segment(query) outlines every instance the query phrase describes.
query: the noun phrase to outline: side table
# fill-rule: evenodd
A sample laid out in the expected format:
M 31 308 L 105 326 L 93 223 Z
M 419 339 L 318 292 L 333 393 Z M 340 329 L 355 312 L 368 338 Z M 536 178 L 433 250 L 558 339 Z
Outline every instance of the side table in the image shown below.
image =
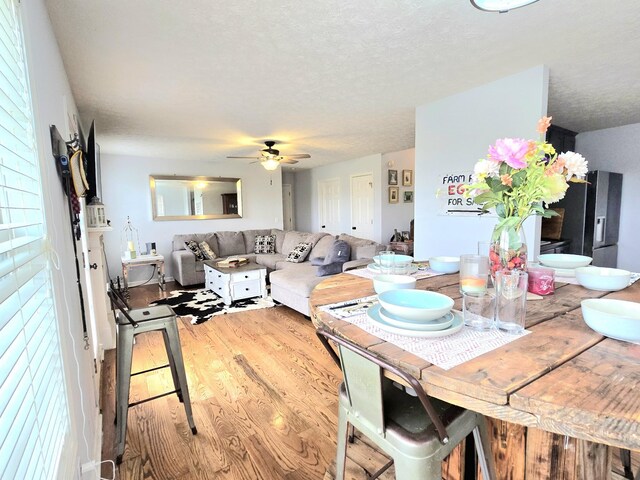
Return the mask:
M 389 246 L 390 250 L 399 253 L 407 255 L 412 255 L 414 250 L 413 245 L 414 241 L 406 241 L 402 242 L 390 242 Z
M 159 288 L 163 290 L 165 289 L 164 258 L 162 255 L 141 255 L 133 259 L 128 259 L 124 257 L 121 258 L 124 285 L 123 286 L 126 292 L 128 288 L 128 275 L 131 268 L 150 265 L 156 266 L 157 270 Z

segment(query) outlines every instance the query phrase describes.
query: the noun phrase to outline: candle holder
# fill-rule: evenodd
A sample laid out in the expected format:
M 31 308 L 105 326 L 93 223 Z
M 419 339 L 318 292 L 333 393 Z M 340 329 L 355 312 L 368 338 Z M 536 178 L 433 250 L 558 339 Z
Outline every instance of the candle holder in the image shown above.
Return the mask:
M 132 224 L 129 216 L 127 216 L 127 221 L 122 231 L 121 238 L 121 242 L 123 254 L 126 259 L 135 259 L 137 255 L 137 252 L 140 252 L 139 239 L 138 230 Z

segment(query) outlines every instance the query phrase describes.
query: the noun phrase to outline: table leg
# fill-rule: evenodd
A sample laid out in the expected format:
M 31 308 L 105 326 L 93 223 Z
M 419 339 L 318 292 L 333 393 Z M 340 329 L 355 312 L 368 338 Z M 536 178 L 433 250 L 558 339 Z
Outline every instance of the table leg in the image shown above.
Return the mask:
M 122 265 L 123 283 L 123 288 L 124 292 L 128 292 L 128 272 L 129 268 L 128 265 L 123 263 Z
M 164 291 L 165 289 L 165 279 L 164 266 L 164 262 L 158 262 L 158 278 L 159 288 Z

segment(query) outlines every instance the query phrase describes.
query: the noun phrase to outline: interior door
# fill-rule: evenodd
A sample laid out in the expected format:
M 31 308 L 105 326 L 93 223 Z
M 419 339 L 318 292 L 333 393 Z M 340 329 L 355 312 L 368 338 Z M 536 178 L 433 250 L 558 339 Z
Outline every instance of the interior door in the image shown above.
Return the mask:
M 373 174 L 364 174 L 364 175 L 351 176 L 351 234 L 360 238 L 373 239 L 374 232 L 373 225 L 374 218 L 373 207 L 374 202 L 373 187 Z
M 340 202 L 341 190 L 340 186 L 341 178 L 335 178 L 333 179 L 321 180 L 318 184 L 319 227 L 319 231 L 325 232 L 331 234 L 336 235 L 341 233 Z
M 293 209 L 292 186 L 289 184 L 282 184 L 283 218 L 283 226 L 284 230 L 294 230 L 295 227 L 293 217 Z

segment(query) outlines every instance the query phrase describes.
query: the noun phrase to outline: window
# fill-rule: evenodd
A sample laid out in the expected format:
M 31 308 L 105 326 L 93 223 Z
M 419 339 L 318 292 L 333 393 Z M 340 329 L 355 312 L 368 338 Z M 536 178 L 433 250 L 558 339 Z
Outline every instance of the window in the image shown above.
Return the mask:
M 36 147 L 28 79 L 17 0 L 0 0 L 0 478 L 50 479 L 56 477 L 62 448 L 70 428 L 57 321 L 54 309 L 50 274 L 45 251 L 45 230 L 39 162 Z

